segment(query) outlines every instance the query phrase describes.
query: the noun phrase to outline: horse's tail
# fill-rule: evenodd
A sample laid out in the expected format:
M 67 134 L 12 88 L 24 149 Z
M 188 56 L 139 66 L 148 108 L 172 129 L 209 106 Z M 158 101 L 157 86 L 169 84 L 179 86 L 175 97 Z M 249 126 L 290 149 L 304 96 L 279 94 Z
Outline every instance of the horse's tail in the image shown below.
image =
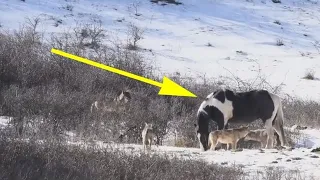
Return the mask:
M 280 134 L 278 134 L 278 132 L 276 133 L 279 135 L 280 135 L 281 141 L 284 143 L 282 144 L 286 144 L 284 129 L 284 116 L 282 103 L 280 97 L 279 99 L 279 104 L 276 115 L 274 121 L 274 122 L 279 128 L 280 132 L 279 132 Z

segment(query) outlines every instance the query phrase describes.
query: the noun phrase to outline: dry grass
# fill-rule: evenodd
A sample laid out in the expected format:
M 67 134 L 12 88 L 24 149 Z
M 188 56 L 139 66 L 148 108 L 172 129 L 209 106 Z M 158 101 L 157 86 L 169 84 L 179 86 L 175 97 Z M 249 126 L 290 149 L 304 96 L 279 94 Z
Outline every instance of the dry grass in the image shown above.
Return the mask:
M 239 180 L 243 175 L 243 171 L 239 168 L 232 167 L 225 168 L 215 164 L 208 164 L 203 161 L 182 160 L 177 158 L 169 159 L 167 156 L 149 155 L 143 153 L 139 156 L 133 155 L 127 155 L 123 152 L 119 151 L 113 151 L 109 149 L 100 150 L 92 148 L 82 149 L 76 146 L 68 147 L 59 143 L 47 143 L 43 145 L 39 145 L 35 143 L 11 142 L 2 139 L 0 142 L 0 179 L 5 180 L 14 179 L 19 180 L 32 179 L 36 180 L 40 179 L 57 180 L 77 179 L 78 180 L 93 179 L 97 180 L 116 179 L 121 179 L 125 180 L 134 179 L 146 179 L 163 180 L 168 179 L 172 180 L 179 179 L 218 179 Z

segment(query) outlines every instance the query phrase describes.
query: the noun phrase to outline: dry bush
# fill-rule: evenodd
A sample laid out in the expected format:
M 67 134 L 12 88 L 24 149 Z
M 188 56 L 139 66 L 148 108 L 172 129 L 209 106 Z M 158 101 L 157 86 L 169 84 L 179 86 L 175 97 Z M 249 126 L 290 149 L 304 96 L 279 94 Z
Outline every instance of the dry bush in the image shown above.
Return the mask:
M 9 179 L 52 179 L 56 180 L 63 179 L 97 179 L 153 179 L 158 180 L 169 179 L 221 179 L 236 180 L 240 179 L 244 174 L 240 168 L 228 167 L 224 167 L 214 164 L 209 164 L 203 161 L 197 160 L 184 160 L 176 158 L 169 158 L 165 156 L 142 154 L 138 156 L 134 155 L 127 155 L 123 152 L 108 148 L 103 150 L 92 148 L 82 149 L 76 146 L 67 147 L 59 143 L 48 143 L 41 145 L 34 143 L 10 142 L 0 139 L 0 178 L 4 180 Z
M 141 5 L 141 1 L 136 1 L 132 3 L 131 3 L 129 7 L 128 6 L 128 11 L 131 15 L 132 12 L 135 16 L 140 16 L 143 14 L 139 13 L 139 8 Z
M 127 34 L 128 34 L 127 44 L 127 48 L 130 50 L 138 50 L 139 46 L 138 47 L 138 43 L 143 37 L 143 35 L 144 31 L 140 28 L 134 24 L 132 23 L 131 22 L 128 26 L 128 30 Z
M 315 179 L 311 176 L 307 176 L 297 169 L 295 170 L 286 170 L 282 167 L 274 167 L 270 166 L 264 168 L 264 171 L 259 171 L 258 170 L 256 175 L 252 175 L 256 178 L 255 179 L 274 180 L 290 179 L 291 180 L 301 180 L 308 179 L 312 180 Z
M 163 3 L 160 5 L 172 4 L 177 5 L 181 5 L 184 3 L 174 0 L 150 0 L 150 2 L 155 3 L 160 3 L 158 2 Z
M 1 112 L 5 115 L 17 117 L 25 117 L 37 115 L 46 117 L 45 123 L 53 127 L 53 132 L 56 136 L 65 130 L 72 130 L 76 129 L 80 126 L 91 131 L 90 127 L 92 120 L 89 113 L 90 106 L 96 98 L 102 94 L 115 94 L 120 91 L 125 87 L 130 87 L 131 91 L 140 90 L 146 90 L 150 95 L 155 91 L 142 85 L 142 83 L 94 68 L 50 53 L 51 46 L 67 52 L 82 56 L 88 56 L 92 59 L 140 75 L 153 78 L 153 68 L 148 64 L 144 60 L 139 54 L 123 49 L 111 45 L 107 46 L 100 43 L 101 39 L 105 37 L 103 33 L 104 31 L 99 24 L 86 25 L 75 28 L 74 32 L 67 32 L 63 34 L 51 36 L 50 44 L 43 43 L 42 34 L 36 31 L 36 24 L 29 23 L 19 30 L 13 33 L 9 32 L 0 32 L 0 72 Z M 85 47 L 86 42 L 87 43 L 96 45 L 91 47 Z M 78 35 L 86 31 L 86 35 Z M 145 104 L 141 104 L 140 108 L 145 107 Z
M 279 20 L 275 20 L 274 23 L 280 25 L 281 25 L 280 21 Z
M 179 138 L 176 140 L 174 145 L 177 147 L 195 147 L 195 144 L 193 140 L 189 138 L 183 137 L 181 138 Z
M 315 71 L 311 69 L 308 69 L 305 74 L 303 78 L 304 79 L 313 80 L 317 79 L 315 77 Z
M 291 127 L 291 126 L 295 124 L 310 127 L 319 127 L 320 125 L 319 117 L 320 111 L 320 105 L 318 102 L 314 101 L 308 101 L 295 98 L 288 96 L 286 97 L 288 98 L 284 98 L 283 102 L 284 110 L 285 122 L 285 126 Z
M 273 3 L 281 3 L 281 0 L 272 0 Z
M 279 38 L 279 39 L 276 40 L 276 45 L 279 46 L 283 46 L 284 45 L 283 40 Z

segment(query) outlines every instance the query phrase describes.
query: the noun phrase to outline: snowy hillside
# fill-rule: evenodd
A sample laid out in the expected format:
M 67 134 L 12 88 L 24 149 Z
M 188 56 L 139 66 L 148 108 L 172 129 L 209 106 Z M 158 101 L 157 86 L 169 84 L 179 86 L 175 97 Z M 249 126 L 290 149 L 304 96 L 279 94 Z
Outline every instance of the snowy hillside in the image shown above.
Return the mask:
M 126 38 L 126 27 L 131 21 L 145 31 L 144 36 L 140 43 L 141 48 L 152 49 L 145 54 L 151 59 L 155 59 L 164 74 L 178 71 L 184 74 L 195 76 L 217 77 L 226 76 L 232 78 L 236 76 L 244 80 L 255 81 L 258 76 L 266 77 L 268 82 L 275 86 L 283 83 L 283 92 L 303 98 L 314 98 L 319 100 L 320 91 L 314 91 L 320 88 L 320 81 L 302 79 L 307 71 L 320 71 L 319 52 L 320 24 L 319 4 L 310 0 L 284 0 L 280 3 L 274 3 L 270 0 L 227 0 L 223 1 L 209 0 L 184 0 L 182 5 L 166 5 L 154 4 L 149 1 L 111 0 L 106 1 L 98 0 L 48 0 L 44 1 L 34 0 L 0 0 L 0 23 L 2 29 L 16 29 L 24 22 L 26 17 L 32 18 L 37 17 L 41 18 L 41 29 L 47 33 L 55 33 L 64 32 L 79 23 L 89 23 L 95 21 L 100 21 L 110 34 L 121 37 L 124 42 Z M 320 75 L 316 73 L 316 77 Z

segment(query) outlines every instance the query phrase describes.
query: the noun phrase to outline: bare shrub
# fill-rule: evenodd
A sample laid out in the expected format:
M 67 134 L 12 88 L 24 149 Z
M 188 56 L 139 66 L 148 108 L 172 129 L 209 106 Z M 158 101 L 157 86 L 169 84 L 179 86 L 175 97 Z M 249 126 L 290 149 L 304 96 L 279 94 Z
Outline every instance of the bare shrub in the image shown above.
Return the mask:
M 213 46 L 209 41 L 206 45 L 206 46 L 210 47 L 214 47 Z
M 175 146 L 178 147 L 195 147 L 195 145 L 193 141 L 192 140 L 192 139 L 185 137 L 181 137 L 183 138 L 178 138 L 175 143 Z
M 139 8 L 141 5 L 141 1 L 136 1 L 132 3 L 131 3 L 129 7 L 128 6 L 128 10 L 131 14 L 132 13 L 136 16 L 140 16 L 143 14 L 139 13 Z
M 284 44 L 282 39 L 277 39 L 276 41 L 276 45 L 279 46 L 283 46 Z
M 53 25 L 54 27 L 58 27 L 59 25 L 63 23 L 63 20 L 58 18 L 53 17 L 51 18 L 54 22 Z
M 109 148 L 101 150 L 89 147 L 85 150 L 75 146 L 67 147 L 59 143 L 48 143 L 41 145 L 34 143 L 11 142 L 1 139 L 0 144 L 0 175 L 1 179 L 67 179 L 95 179 L 99 180 L 106 179 L 153 179 L 157 180 L 170 179 L 220 179 L 237 180 L 244 176 L 243 172 L 240 168 L 232 167 L 224 167 L 214 164 L 209 164 L 203 161 L 197 160 L 184 160 L 176 158 L 170 158 L 167 156 L 141 154 L 140 156 L 132 155 L 128 155 L 123 152 Z
M 243 80 L 237 76 L 229 70 L 225 68 L 224 69 L 228 71 L 231 74 L 232 78 L 225 78 L 223 79 L 225 82 L 224 86 L 231 89 L 235 91 L 239 91 L 239 92 L 255 90 L 260 89 L 264 89 L 276 94 L 281 92 L 281 89 L 283 85 L 283 83 L 281 83 L 278 85 L 274 86 L 270 84 L 267 80 L 267 79 L 266 75 L 262 74 L 261 70 L 260 65 L 257 61 L 254 61 L 257 65 L 258 72 L 256 76 L 256 77 L 247 80 Z M 223 78 L 222 76 L 221 79 Z
M 88 130 L 93 131 L 90 127 L 92 123 L 89 113 L 90 106 L 97 94 L 111 94 L 117 92 L 122 89 L 121 87 L 127 86 L 133 89 L 137 88 L 146 89 L 143 84 L 136 81 L 115 75 L 80 63 L 74 62 L 56 55 L 51 55 L 49 47 L 54 47 L 78 55 L 86 56 L 88 48 L 84 43 L 89 43 L 93 45 L 94 51 L 89 53 L 93 60 L 106 63 L 115 67 L 140 75 L 153 78 L 151 66 L 144 62 L 143 58 L 136 53 L 123 49 L 118 46 L 105 46 L 100 43 L 104 30 L 98 25 L 87 26 L 76 28 L 74 33 L 67 32 L 60 35 L 55 35 L 51 37 L 50 45 L 43 43 L 41 34 L 36 31 L 37 19 L 14 33 L 0 33 L 0 64 L 1 62 L 0 72 L 1 112 L 7 115 L 17 117 L 27 117 L 30 115 L 42 115 L 46 117 L 45 123 L 49 126 L 53 128 L 52 132 L 57 135 L 66 130 L 76 130 L 78 125 Z M 149 94 L 154 90 L 147 90 Z M 145 106 L 141 104 L 140 108 Z
M 305 74 L 303 78 L 304 79 L 313 80 L 317 79 L 315 77 L 315 71 L 311 69 L 308 69 Z
M 315 179 L 311 176 L 307 176 L 297 169 L 295 170 L 286 170 L 282 167 L 274 167 L 270 166 L 264 168 L 264 171 L 262 171 L 258 170 L 256 175 L 252 175 L 256 178 L 255 179 L 273 180 L 292 179 L 296 180 L 311 179 Z
M 310 101 L 302 100 L 298 98 L 294 98 L 289 96 L 286 97 L 288 98 L 284 98 L 283 101 L 285 121 L 286 126 L 291 126 L 295 124 L 300 125 L 312 127 L 319 127 L 320 125 L 319 123 L 320 105 L 318 102 L 314 101 Z
M 279 20 L 275 20 L 274 23 L 280 25 L 281 25 L 280 21 Z
M 128 31 L 127 48 L 130 50 L 136 50 L 140 47 L 138 47 L 138 43 L 143 37 L 143 35 L 144 31 L 134 24 L 132 23 L 131 22 L 128 26 Z
M 182 5 L 182 3 L 178 1 L 174 0 L 151 0 L 149 1 L 153 3 L 157 3 L 161 2 L 166 4 L 167 2 L 167 4 Z
M 106 31 L 106 30 L 103 29 L 102 26 L 101 22 L 98 22 L 94 23 L 94 22 L 91 24 L 83 24 L 85 25 L 79 24 L 75 29 L 74 27 L 74 32 L 76 39 L 77 42 L 80 46 L 80 48 L 88 47 L 89 48 L 97 50 L 101 45 L 101 41 L 104 39 Z
M 273 3 L 281 3 L 281 0 L 272 0 Z
M 73 11 L 74 6 L 73 6 L 69 4 L 66 4 L 68 5 L 61 7 L 64 9 L 71 12 Z

